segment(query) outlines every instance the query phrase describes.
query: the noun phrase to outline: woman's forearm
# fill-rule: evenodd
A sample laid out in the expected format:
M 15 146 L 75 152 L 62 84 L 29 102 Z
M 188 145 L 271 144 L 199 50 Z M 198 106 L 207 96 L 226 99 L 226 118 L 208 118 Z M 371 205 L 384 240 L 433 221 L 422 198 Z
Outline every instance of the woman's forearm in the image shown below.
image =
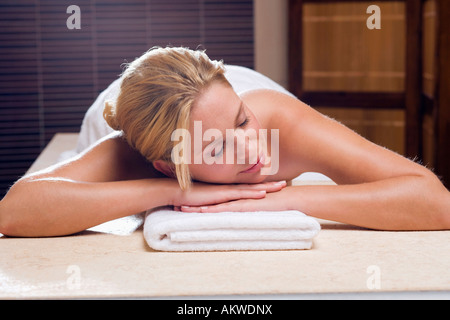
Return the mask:
M 17 182 L 0 203 L 0 232 L 12 236 L 25 236 L 29 237 L 65 235 L 75 233 L 110 220 L 142 212 L 148 209 L 169 204 L 171 200 L 167 198 L 173 193 L 173 188 L 177 187 L 176 182 L 169 179 L 149 179 L 96 183 L 89 183 L 57 178 L 44 178 L 42 179 L 24 179 Z
M 435 176 L 423 174 L 425 175 L 405 175 L 367 183 L 340 185 L 304 185 L 287 187 L 280 191 L 269 194 L 264 199 L 232 201 L 214 205 L 180 208 L 187 212 L 203 212 L 281 210 L 297 210 L 314 217 L 373 229 L 386 230 L 450 230 L 450 194 Z
M 12 236 L 18 236 L 31 237 L 65 235 L 78 232 L 107 221 L 142 212 L 154 208 L 168 205 L 176 207 L 191 206 L 200 206 L 244 199 L 257 199 L 264 198 L 267 193 L 277 192 L 285 187 L 286 182 L 272 182 L 249 185 L 214 185 L 195 182 L 189 190 L 184 191 L 180 189 L 177 180 L 168 178 L 132 180 L 109 182 L 82 182 L 61 178 L 49 177 L 41 178 L 27 177 L 17 181 L 0 203 L 0 233 Z
M 349 185 L 327 186 L 294 186 L 289 202 L 289 207 L 301 210 L 309 215 L 323 219 L 336 221 L 369 228 L 387 230 L 437 230 L 450 228 L 450 194 L 436 179 L 419 176 L 403 176 L 369 183 Z

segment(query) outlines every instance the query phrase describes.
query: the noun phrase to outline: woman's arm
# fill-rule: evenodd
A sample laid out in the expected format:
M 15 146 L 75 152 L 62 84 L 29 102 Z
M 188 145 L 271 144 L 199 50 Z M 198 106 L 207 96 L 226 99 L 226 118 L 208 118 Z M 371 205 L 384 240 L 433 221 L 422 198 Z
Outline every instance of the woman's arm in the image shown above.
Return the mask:
M 289 186 L 278 192 L 268 194 L 262 199 L 245 199 L 209 206 L 182 208 L 185 212 L 204 212 L 278 210 L 297 210 L 317 218 L 345 223 L 372 229 L 387 230 L 450 230 L 450 216 L 449 212 L 450 202 L 448 191 L 440 189 L 430 188 L 427 178 L 413 177 L 399 177 L 365 184 L 341 185 L 315 185 Z
M 272 183 L 249 186 L 242 185 L 230 186 L 215 186 L 203 184 L 195 184 L 191 190 L 186 192 L 181 191 L 176 180 L 159 176 L 143 158 L 130 148 L 120 137 L 112 135 L 101 141 L 95 146 L 80 156 L 65 163 L 57 165 L 22 178 L 15 183 L 0 203 L 0 233 L 12 236 L 25 236 L 29 237 L 65 235 L 74 233 L 110 220 L 138 213 L 153 208 L 166 205 L 197 205 L 211 204 L 243 198 L 262 198 L 268 192 L 280 190 L 284 185 Z
M 319 172 L 325 174 L 339 185 L 333 186 L 298 186 L 288 187 L 278 193 L 268 195 L 264 200 L 243 200 L 205 208 L 201 211 L 246 210 L 271 210 L 296 209 L 315 217 L 376 229 L 393 230 L 427 230 L 450 229 L 450 194 L 435 175 L 428 169 L 395 153 L 368 141 L 337 122 L 322 115 L 296 99 L 277 93 L 268 91 L 263 94 L 251 96 L 248 102 L 268 107 L 276 105 L 277 115 L 273 127 L 280 128 L 280 164 L 285 172 L 294 172 L 298 175 L 304 172 Z
M 147 209 L 169 204 L 167 196 L 174 189 L 166 179 L 153 179 L 131 180 L 111 182 L 88 182 L 71 180 L 57 177 L 48 177 L 46 178 L 25 178 L 17 182 L 11 189 L 0 204 L 0 232 L 7 235 L 32 237 L 64 235 L 78 232 L 110 220 L 141 212 Z
M 297 208 L 315 217 L 359 226 L 373 229 L 386 230 L 441 230 L 450 229 L 449 211 L 450 205 L 450 199 L 448 191 L 430 177 L 424 176 L 401 176 L 368 183 L 331 186 L 294 186 L 290 192 L 288 206 L 292 208 Z

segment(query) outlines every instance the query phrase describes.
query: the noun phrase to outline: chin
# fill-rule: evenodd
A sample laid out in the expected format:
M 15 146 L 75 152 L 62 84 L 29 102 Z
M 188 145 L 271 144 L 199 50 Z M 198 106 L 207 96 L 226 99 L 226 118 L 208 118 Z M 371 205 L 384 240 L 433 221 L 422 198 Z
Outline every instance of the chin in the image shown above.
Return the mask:
M 237 183 L 250 183 L 248 184 L 260 183 L 264 182 L 266 178 L 267 177 L 259 174 L 257 175 L 245 177 L 239 177 L 236 182 Z

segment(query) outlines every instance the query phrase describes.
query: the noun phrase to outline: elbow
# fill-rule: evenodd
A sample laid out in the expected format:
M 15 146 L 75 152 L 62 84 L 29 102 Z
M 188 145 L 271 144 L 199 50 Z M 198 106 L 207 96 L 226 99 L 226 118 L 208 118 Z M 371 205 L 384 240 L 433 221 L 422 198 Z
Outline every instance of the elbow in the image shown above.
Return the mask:
M 15 203 L 3 200 L 0 203 L 0 233 L 6 236 L 19 237 L 33 237 L 34 228 L 23 218 L 23 214 L 20 212 L 20 208 L 15 210 Z
M 438 208 L 438 212 L 442 229 L 446 230 L 450 230 L 450 192 L 446 189 L 444 187 L 444 189 L 440 195 L 437 200 L 439 205 Z
M 23 229 L 23 219 L 20 219 L 24 216 L 21 211 L 24 207 L 24 202 L 23 197 L 19 196 L 23 193 L 21 192 L 22 186 L 23 181 L 19 180 L 9 191 L 0 202 L 0 233 L 4 235 L 11 236 L 21 236 L 21 232 Z
M 430 173 L 428 176 L 424 177 L 426 179 L 426 183 L 422 186 L 422 190 L 426 192 L 426 197 L 428 200 L 427 208 L 432 216 L 430 218 L 434 223 L 436 230 L 450 230 L 450 193 L 441 182 L 434 174 Z
M 0 203 L 0 234 L 7 235 L 6 230 L 7 232 L 7 227 L 6 225 L 4 209 L 3 200 L 1 200 Z
M 6 200 L 4 199 L 0 201 L 0 234 L 7 235 L 13 235 L 16 228 L 11 218 L 10 211 L 8 210 L 8 206 Z
M 450 192 L 446 191 L 446 192 L 441 194 L 441 196 L 437 199 L 435 200 L 439 203 L 438 204 L 437 212 L 440 228 L 437 229 L 447 230 L 450 230 Z

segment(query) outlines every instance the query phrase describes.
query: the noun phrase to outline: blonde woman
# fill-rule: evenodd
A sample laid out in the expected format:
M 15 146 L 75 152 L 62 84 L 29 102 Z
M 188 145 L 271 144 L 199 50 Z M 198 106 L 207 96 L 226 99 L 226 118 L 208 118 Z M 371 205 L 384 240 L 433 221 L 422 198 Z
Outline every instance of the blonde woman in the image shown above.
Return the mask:
M 210 212 L 296 209 L 314 217 L 382 230 L 433 230 L 450 229 L 450 194 L 431 170 L 368 141 L 337 122 L 322 115 L 303 103 L 269 80 L 253 71 L 237 67 L 225 66 L 208 58 L 204 52 L 180 48 L 154 48 L 129 65 L 115 86 L 120 86 L 115 99 L 106 103 L 103 114 L 109 127 L 86 129 L 87 121 L 98 114 L 98 108 L 89 111 L 82 128 L 79 148 L 84 150 L 74 158 L 18 180 L 0 203 L 0 233 L 13 236 L 49 236 L 71 234 L 113 219 L 138 213 L 156 207 L 170 205 L 180 210 Z M 286 186 L 286 182 L 304 172 L 320 172 L 331 178 L 338 185 L 308 186 Z M 230 132 L 253 132 L 257 135 L 226 135 Z M 266 170 L 277 162 L 276 170 Z M 235 151 L 242 146 L 245 153 Z

